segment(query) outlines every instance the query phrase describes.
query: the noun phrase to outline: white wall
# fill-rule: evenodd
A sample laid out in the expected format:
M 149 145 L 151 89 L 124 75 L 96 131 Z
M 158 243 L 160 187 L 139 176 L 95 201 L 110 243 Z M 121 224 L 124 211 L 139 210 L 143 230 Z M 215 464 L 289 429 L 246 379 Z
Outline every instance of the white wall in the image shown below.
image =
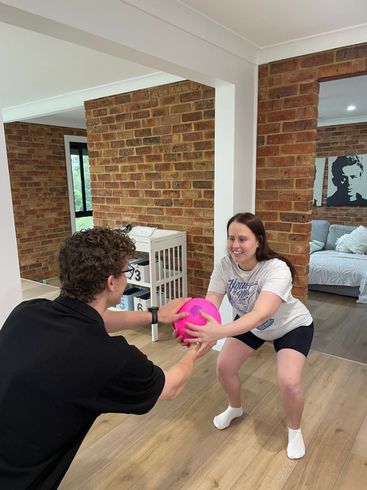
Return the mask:
M 256 133 L 257 77 L 249 75 L 247 82 L 244 86 L 250 88 L 252 83 L 252 90 L 242 90 L 234 84 L 222 82 L 216 86 L 215 127 L 215 182 L 214 249 L 214 263 L 218 262 L 226 253 L 226 225 L 230 217 L 234 214 L 241 211 L 255 212 L 255 186 L 256 170 L 254 160 L 256 152 L 256 142 L 254 137 Z M 226 297 L 221 308 L 222 319 L 228 322 L 233 316 L 232 309 Z
M 257 66 L 213 44 L 118 0 L 106 0 L 102 2 L 83 0 L 44 1 L 40 0 L 9 0 L 0 3 L 0 14 L 3 21 L 78 44 L 118 57 L 137 62 L 174 75 L 210 85 L 216 88 L 216 147 L 215 166 L 216 172 L 215 195 L 215 259 L 223 255 L 226 239 L 225 222 L 238 210 L 253 211 L 255 198 L 255 130 L 257 83 Z M 228 309 L 223 318 L 231 315 Z M 15 267 L 12 274 L 19 274 Z
M 9 176 L 4 133 L 4 129 L 0 113 L 0 198 L 1 220 L 0 262 L 1 277 L 0 286 L 0 329 L 6 318 L 15 305 L 21 301 L 21 291 L 16 239 Z

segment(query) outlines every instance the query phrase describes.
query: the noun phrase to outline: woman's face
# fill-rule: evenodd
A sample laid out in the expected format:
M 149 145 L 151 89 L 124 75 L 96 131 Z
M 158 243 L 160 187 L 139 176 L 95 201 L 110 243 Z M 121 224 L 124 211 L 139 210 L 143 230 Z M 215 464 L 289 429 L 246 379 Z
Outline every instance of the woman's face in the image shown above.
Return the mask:
M 259 244 L 256 237 L 249 227 L 241 223 L 234 222 L 230 224 L 228 231 L 227 249 L 232 258 L 238 263 L 241 268 L 250 269 L 257 264 L 256 253 Z

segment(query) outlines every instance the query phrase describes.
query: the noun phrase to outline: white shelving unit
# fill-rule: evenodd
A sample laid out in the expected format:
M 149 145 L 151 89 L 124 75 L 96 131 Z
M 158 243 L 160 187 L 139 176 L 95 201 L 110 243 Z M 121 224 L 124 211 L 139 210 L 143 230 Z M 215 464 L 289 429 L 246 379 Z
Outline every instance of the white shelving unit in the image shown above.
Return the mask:
M 187 296 L 187 265 L 186 232 L 179 231 L 154 229 L 149 236 L 143 235 L 144 229 L 140 229 L 140 233 L 134 231 L 134 227 L 128 235 L 135 241 L 136 251 L 141 252 L 148 255 L 149 265 L 142 269 L 137 265 L 132 279 L 129 280 L 129 284 L 133 286 L 140 286 L 148 288 L 150 293 L 150 302 L 151 306 L 161 306 L 170 300 L 179 297 L 183 297 Z M 152 341 L 158 340 L 158 325 L 152 325 Z

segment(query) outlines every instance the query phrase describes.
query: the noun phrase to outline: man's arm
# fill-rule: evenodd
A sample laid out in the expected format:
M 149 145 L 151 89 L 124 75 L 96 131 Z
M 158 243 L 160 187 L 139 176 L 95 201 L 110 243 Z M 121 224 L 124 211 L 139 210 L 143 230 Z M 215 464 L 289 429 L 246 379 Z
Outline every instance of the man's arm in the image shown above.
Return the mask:
M 122 330 L 138 328 L 138 327 L 143 326 L 149 325 L 151 321 L 151 313 L 148 311 L 114 311 L 106 310 L 103 314 L 103 318 L 107 332 L 110 333 L 117 332 Z
M 158 400 L 173 400 L 181 393 L 186 383 L 192 376 L 194 365 L 196 360 L 208 352 L 212 348 L 209 344 L 204 350 L 198 343 L 192 345 L 182 359 L 170 369 L 168 371 L 164 371 L 165 377 L 165 382 L 163 390 Z
M 110 333 L 128 329 L 134 329 L 143 326 L 151 325 L 152 316 L 149 311 L 116 311 L 106 310 L 103 314 L 103 318 L 107 332 Z M 159 323 L 172 323 L 180 318 L 184 318 L 188 314 L 184 313 L 177 314 L 177 312 L 184 303 L 186 302 L 191 298 L 178 298 L 160 307 L 158 311 L 158 319 Z

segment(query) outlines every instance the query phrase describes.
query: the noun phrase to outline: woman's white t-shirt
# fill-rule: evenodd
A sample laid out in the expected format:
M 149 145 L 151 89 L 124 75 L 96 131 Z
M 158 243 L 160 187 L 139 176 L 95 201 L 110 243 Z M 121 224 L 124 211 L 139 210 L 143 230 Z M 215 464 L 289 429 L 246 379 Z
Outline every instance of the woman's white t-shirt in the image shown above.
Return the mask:
M 243 271 L 230 256 L 225 256 L 216 266 L 211 276 L 208 291 L 227 295 L 230 303 L 238 315 L 242 316 L 252 310 L 261 291 L 267 291 L 277 294 L 283 301 L 273 316 L 261 325 L 251 330 L 253 334 L 264 340 L 273 340 L 281 337 L 298 327 L 311 325 L 313 320 L 311 314 L 302 302 L 292 296 L 292 279 L 290 269 L 284 261 L 277 258 L 259 262 L 251 271 Z

